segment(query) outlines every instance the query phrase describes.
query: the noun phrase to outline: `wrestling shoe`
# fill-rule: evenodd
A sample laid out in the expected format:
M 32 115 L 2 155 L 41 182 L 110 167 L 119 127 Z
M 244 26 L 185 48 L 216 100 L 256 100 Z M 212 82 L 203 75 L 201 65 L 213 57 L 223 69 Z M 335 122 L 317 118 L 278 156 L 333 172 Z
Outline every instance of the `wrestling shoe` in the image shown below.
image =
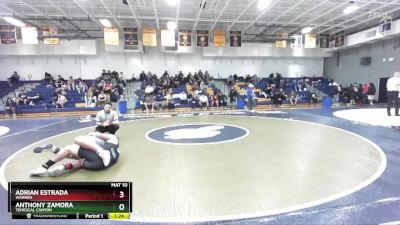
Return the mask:
M 101 158 L 105 167 L 107 167 L 110 163 L 111 159 L 111 155 L 109 151 L 107 151 L 103 150 L 103 151 L 98 152 L 99 157 Z
M 45 168 L 41 166 L 40 167 L 31 171 L 30 174 L 32 176 L 45 176 L 47 173 L 48 169 Z
M 46 151 L 50 151 L 54 153 L 56 153 L 61 149 L 57 147 L 52 144 L 46 144 L 48 145 L 40 146 L 33 149 L 34 153 L 41 153 Z
M 64 165 L 58 165 L 56 166 L 50 167 L 47 171 L 47 175 L 51 177 L 55 177 L 65 173 L 67 171 Z

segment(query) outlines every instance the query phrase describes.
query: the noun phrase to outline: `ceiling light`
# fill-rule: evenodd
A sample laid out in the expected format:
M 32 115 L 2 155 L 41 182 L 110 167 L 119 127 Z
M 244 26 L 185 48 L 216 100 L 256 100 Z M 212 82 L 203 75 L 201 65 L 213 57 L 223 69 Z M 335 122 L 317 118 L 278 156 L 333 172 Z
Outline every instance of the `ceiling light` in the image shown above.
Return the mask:
M 25 26 L 25 24 L 21 21 L 12 17 L 4 17 L 3 19 L 9 23 L 10 23 L 16 26 L 21 27 Z
M 169 21 L 167 24 L 167 28 L 170 30 L 174 30 L 178 27 L 177 26 L 176 22 L 172 21 Z
M 345 14 L 349 14 L 359 9 L 359 6 L 355 4 L 352 4 L 348 6 L 343 10 L 344 15 Z
M 180 0 L 166 0 L 167 3 L 171 6 L 176 6 L 179 1 Z
M 111 27 L 111 24 L 109 20 L 107 19 L 100 19 L 99 22 L 105 27 Z
M 266 8 L 271 4 L 271 0 L 259 0 L 259 1 L 257 5 L 258 9 L 261 10 L 265 9 Z
M 300 31 L 304 34 L 306 34 L 312 31 L 313 30 L 312 27 L 308 26 L 306 27 L 305 27 Z

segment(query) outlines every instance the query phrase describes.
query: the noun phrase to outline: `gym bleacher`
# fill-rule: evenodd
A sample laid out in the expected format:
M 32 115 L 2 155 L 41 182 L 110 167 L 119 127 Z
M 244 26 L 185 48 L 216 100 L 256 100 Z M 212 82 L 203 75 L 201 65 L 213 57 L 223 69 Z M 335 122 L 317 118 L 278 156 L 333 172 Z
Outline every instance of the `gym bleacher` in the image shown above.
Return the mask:
M 292 91 L 294 91 L 298 94 L 299 98 L 298 104 L 308 104 L 313 103 L 311 98 L 311 94 L 310 90 L 306 88 L 306 85 L 300 89 L 296 87 L 297 83 L 301 80 L 302 82 L 307 84 L 307 88 L 308 87 L 312 86 L 311 81 L 319 81 L 319 85 L 315 87 L 319 92 L 323 93 L 323 95 L 329 95 L 329 80 L 322 77 L 312 77 L 290 78 L 282 77 L 279 87 L 284 89 L 283 90 L 284 95 L 289 96 Z M 257 101 L 257 105 L 271 105 L 274 103 L 270 97 L 266 98 L 260 94 L 268 87 L 268 83 L 270 82 L 270 78 L 264 77 L 254 84 L 255 88 L 255 92 Z M 246 82 L 243 77 L 238 77 L 237 82 L 235 82 L 235 88 L 238 92 L 239 97 L 244 98 L 248 84 L 251 82 Z M 176 87 L 171 88 L 173 96 L 176 96 L 182 92 L 185 92 L 189 94 L 192 93 L 191 86 L 188 84 L 184 84 Z M 180 100 L 179 97 L 174 97 L 175 107 L 178 108 L 190 108 L 189 103 L 185 104 L 179 104 Z M 207 94 L 210 96 L 214 94 L 214 92 L 219 90 L 213 85 L 208 85 Z M 140 103 L 141 96 L 137 99 L 135 109 L 143 109 Z M 144 89 L 147 83 L 145 80 L 141 84 L 141 89 Z M 285 104 L 290 104 L 290 103 L 287 97 L 282 103 Z M 226 85 L 228 85 L 226 79 L 223 79 Z M 209 97 L 209 102 L 211 105 L 211 100 Z
M 40 93 L 44 99 L 34 105 L 17 105 L 17 114 L 48 113 L 77 112 L 88 112 L 100 110 L 102 107 L 86 107 L 84 97 L 84 93 L 80 93 L 76 90 L 67 90 L 65 96 L 67 100 L 63 108 L 58 108 L 54 102 L 54 97 L 55 87 L 44 81 L 30 81 L 31 86 L 34 86 L 32 89 L 27 92 L 27 96 L 33 96 Z M 307 104 L 311 103 L 311 94 L 310 90 L 296 87 L 299 80 L 306 81 L 311 84 L 311 80 L 319 80 L 318 90 L 325 94 L 329 94 L 329 80 L 318 77 L 306 78 L 308 77 L 296 78 L 288 78 L 282 77 L 279 87 L 284 89 L 283 90 L 284 95 L 289 96 L 292 91 L 296 91 L 299 97 L 298 104 Z M 271 84 L 271 78 L 264 77 L 258 79 L 258 82 L 254 84 L 256 97 L 258 106 L 265 105 L 272 105 L 273 103 L 271 96 L 266 97 L 260 94 Z M 190 103 L 184 104 L 180 104 L 181 102 L 179 96 L 180 93 L 185 92 L 188 94 L 193 94 L 192 87 L 188 84 L 182 84 L 169 89 L 171 92 L 173 97 L 175 108 L 180 108 L 183 110 L 191 108 Z M 0 95 L 3 97 L 10 93 L 15 93 L 17 88 L 26 85 L 30 84 L 26 81 L 20 81 L 12 87 L 5 81 L 0 81 Z M 243 99 L 247 88 L 250 82 L 246 82 L 243 77 L 238 77 L 238 78 L 234 85 L 238 93 L 238 97 Z M 211 96 L 217 91 L 222 91 L 213 85 L 211 82 L 207 87 L 206 91 L 209 96 Z M 140 102 L 141 96 L 139 95 L 135 104 L 135 109 L 139 109 L 142 108 Z M 219 79 L 222 80 L 226 86 L 225 95 L 227 90 L 229 90 L 227 79 Z M 146 85 L 145 80 L 140 84 L 139 89 L 144 89 Z M 287 98 L 281 104 L 291 104 Z M 91 83 L 95 80 L 87 80 L 86 83 Z M 35 86 L 31 84 L 33 83 L 39 84 Z M 211 106 L 211 100 L 209 97 L 209 102 Z
M 25 85 L 29 86 L 33 83 L 40 83 L 36 86 L 31 89 L 31 90 L 26 92 L 27 96 L 33 96 L 39 93 L 42 95 L 43 99 L 34 105 L 27 105 L 23 104 L 17 105 L 17 114 L 21 115 L 21 114 L 44 113 L 52 113 L 71 112 L 75 112 L 96 111 L 101 109 L 101 107 L 95 107 L 85 108 L 84 93 L 80 93 L 76 90 L 68 90 L 66 95 L 67 101 L 63 108 L 57 108 L 54 102 L 54 96 L 55 88 L 51 85 L 46 82 L 42 81 L 30 81 L 29 83 L 26 81 L 19 81 L 12 87 L 5 81 L 0 82 L 1 91 L 0 93 L 2 97 L 10 93 L 14 92 L 13 96 L 14 96 L 17 88 Z M 1 111 L 0 113 L 4 115 L 4 111 Z M 7 99 L 3 99 L 4 102 Z

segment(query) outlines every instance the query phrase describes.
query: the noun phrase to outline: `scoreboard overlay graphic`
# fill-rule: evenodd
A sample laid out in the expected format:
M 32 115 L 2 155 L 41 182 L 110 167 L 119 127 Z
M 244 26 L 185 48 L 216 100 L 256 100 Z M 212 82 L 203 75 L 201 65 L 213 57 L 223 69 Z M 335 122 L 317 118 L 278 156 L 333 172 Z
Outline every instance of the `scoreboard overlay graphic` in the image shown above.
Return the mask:
M 12 219 L 129 219 L 132 211 L 132 183 L 130 182 L 28 182 L 10 182 L 8 185 L 8 210 L 12 215 Z

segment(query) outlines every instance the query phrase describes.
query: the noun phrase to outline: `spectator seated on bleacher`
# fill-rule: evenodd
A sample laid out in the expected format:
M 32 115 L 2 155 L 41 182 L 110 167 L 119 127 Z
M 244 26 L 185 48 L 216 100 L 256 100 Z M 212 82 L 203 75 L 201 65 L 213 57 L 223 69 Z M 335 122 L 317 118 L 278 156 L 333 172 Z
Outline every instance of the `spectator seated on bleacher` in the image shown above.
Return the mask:
M 302 91 L 305 87 L 305 85 L 303 85 L 303 81 L 301 79 L 297 80 L 297 82 L 295 88 L 296 86 L 296 92 Z
M 286 100 L 286 94 L 285 96 L 284 92 L 282 88 L 279 88 L 281 89 L 275 88 L 273 91 L 272 97 L 273 103 L 274 104 L 278 107 L 278 106 L 282 105 L 283 101 Z
M 272 90 L 275 89 L 275 84 L 268 84 L 268 85 L 260 94 L 261 97 L 267 98 L 271 98 L 272 94 Z
M 274 84 L 275 77 L 274 73 L 271 73 L 268 77 L 268 84 Z
M 315 93 L 310 93 L 311 101 L 310 99 L 311 103 L 317 103 L 321 102 L 321 97 L 319 96 Z
M 65 90 L 61 84 L 61 80 L 60 82 L 58 81 L 57 80 L 54 84 L 54 89 L 55 95 L 53 96 L 57 96 L 59 94 L 66 95 L 66 91 Z
M 201 109 L 203 109 L 203 107 L 206 107 L 207 110 L 209 107 L 209 102 L 207 94 L 202 93 L 200 94 L 199 95 L 199 104 Z
M 67 89 L 68 91 L 68 86 L 66 81 L 61 81 L 60 83 L 61 87 L 64 91 L 64 93 Z
M 101 91 L 100 92 L 97 97 L 97 101 L 96 105 L 99 106 L 104 106 L 108 101 L 109 103 L 107 95 L 105 94 L 103 90 Z
M 227 96 L 221 92 L 218 92 L 218 96 L 219 106 L 221 106 L 226 108 L 227 106 Z
M 251 77 L 248 73 L 245 78 L 245 82 L 247 83 L 251 83 Z
M 24 90 L 21 90 L 17 95 L 17 104 L 20 105 L 28 105 L 29 102 L 28 97 Z
M 192 91 L 194 92 L 189 93 L 188 98 L 189 106 L 193 109 L 199 106 L 198 101 L 198 95 L 197 97 L 196 92 Z
M 93 87 L 91 87 L 86 91 L 88 92 L 85 92 L 84 98 L 86 107 L 94 107 L 96 106 L 97 98 L 98 97 L 94 96 L 94 91 L 95 87 L 91 86 Z
M 174 85 L 173 87 L 175 88 L 179 86 L 180 85 L 180 81 L 178 76 L 176 73 L 173 79 Z
M 105 80 L 103 86 L 103 90 L 104 92 L 109 94 L 113 88 L 113 86 L 110 81 Z
M 78 80 L 78 84 L 76 85 L 76 89 L 78 92 L 79 93 L 85 93 L 88 89 L 88 87 L 85 81 L 83 81 L 80 77 Z
M 289 101 L 291 105 L 296 105 L 298 103 L 299 99 L 299 95 L 293 90 L 292 90 L 289 96 Z
M 167 108 L 167 102 L 165 98 L 166 98 L 165 94 L 163 93 L 166 91 L 160 90 L 159 90 L 155 96 L 155 107 L 159 109 L 159 112 L 162 112 L 163 109 Z
M 41 101 L 42 103 L 44 99 L 41 93 L 37 92 L 36 95 L 32 96 L 28 96 L 27 99 L 28 97 L 29 103 L 27 104 L 32 105 L 37 105 L 41 103 Z
M 64 106 L 67 101 L 66 97 L 64 95 L 60 94 L 58 94 L 56 101 L 56 108 L 64 108 Z
M 185 105 L 188 104 L 188 97 L 186 92 L 184 91 L 182 91 L 179 95 L 180 103 L 181 105 Z
M 59 74 L 57 80 L 60 84 L 63 80 L 65 83 L 65 79 L 60 75 Z
M 234 74 L 233 77 L 234 82 L 238 82 L 238 75 L 236 74 Z
M 147 77 L 144 71 L 142 71 L 139 75 L 139 79 L 140 81 L 144 81 L 147 80 Z
M 252 77 L 251 75 L 251 79 L 250 82 L 254 84 L 257 84 L 259 81 L 259 79 L 257 75 L 255 73 Z
M 170 92 L 168 93 L 167 93 L 165 98 L 167 102 L 167 106 L 169 110 L 173 109 L 175 108 L 175 104 L 174 99 L 171 92 Z
M 219 107 L 219 101 L 218 96 L 215 92 L 214 94 L 210 95 L 210 106 L 213 107 Z

